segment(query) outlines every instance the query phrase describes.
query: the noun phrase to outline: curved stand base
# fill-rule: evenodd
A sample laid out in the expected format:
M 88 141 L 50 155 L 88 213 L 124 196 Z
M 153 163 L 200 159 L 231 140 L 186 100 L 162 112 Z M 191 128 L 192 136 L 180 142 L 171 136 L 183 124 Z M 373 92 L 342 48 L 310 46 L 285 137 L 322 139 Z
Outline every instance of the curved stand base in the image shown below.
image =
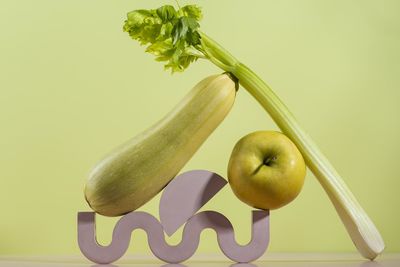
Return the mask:
M 220 213 L 213 211 L 196 212 L 227 184 L 226 180 L 217 174 L 206 170 L 192 170 L 176 176 L 165 188 L 160 199 L 160 223 L 153 215 L 143 212 L 131 212 L 123 216 L 117 223 L 114 229 L 111 243 L 107 246 L 103 246 L 97 243 L 95 228 L 95 212 L 78 212 L 78 243 L 83 254 L 93 262 L 105 264 L 113 262 L 122 257 L 128 248 L 132 231 L 139 228 L 146 231 L 150 248 L 156 257 L 170 263 L 178 263 L 186 260 L 194 254 L 198 247 L 202 230 L 209 228 L 214 229 L 217 235 L 218 244 L 225 255 L 232 260 L 238 262 L 248 262 L 258 259 L 266 250 L 269 243 L 269 211 L 256 210 L 252 211 L 252 237 L 250 242 L 244 246 L 237 244 L 235 240 L 233 227 L 229 220 Z M 175 246 L 168 245 L 165 240 L 164 233 L 171 235 L 183 224 L 185 224 L 181 242 Z
M 83 254 L 91 261 L 102 264 L 112 263 L 122 257 L 128 249 L 132 231 L 140 228 L 146 231 L 148 238 L 149 245 L 155 256 L 164 261 L 171 263 L 178 263 L 186 260 L 192 256 L 198 248 L 201 231 L 207 228 L 214 229 L 217 235 L 218 243 L 223 253 L 232 260 L 238 262 L 248 262 L 258 259 L 266 250 L 269 243 L 269 212 L 254 210 L 252 213 L 253 220 L 252 227 L 252 237 L 250 242 L 244 246 L 237 244 L 235 240 L 233 227 L 229 220 L 222 214 L 214 211 L 204 211 L 196 214 L 189 219 L 184 227 L 182 240 L 177 246 L 171 246 L 166 243 L 164 236 L 164 231 L 162 226 L 156 218 L 150 214 L 143 212 L 132 212 L 123 216 L 117 223 L 114 229 L 111 243 L 107 246 L 99 245 L 96 239 L 95 226 L 95 212 L 78 212 L 78 240 L 79 246 Z

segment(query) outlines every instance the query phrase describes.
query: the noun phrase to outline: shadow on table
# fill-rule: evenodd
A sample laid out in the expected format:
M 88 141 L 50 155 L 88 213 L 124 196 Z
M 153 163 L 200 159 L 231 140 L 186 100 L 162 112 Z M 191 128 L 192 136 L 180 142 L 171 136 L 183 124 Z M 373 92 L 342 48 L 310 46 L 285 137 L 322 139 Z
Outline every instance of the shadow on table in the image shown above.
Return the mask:
M 210 267 L 215 266 L 222 267 L 220 266 L 233 267 L 296 267 L 358 267 L 380 267 L 387 266 L 374 261 L 368 261 L 360 262 L 356 261 L 352 262 L 346 261 L 342 261 L 334 262 L 330 261 L 312 262 L 302 262 L 288 261 L 284 262 L 266 261 L 264 262 L 260 262 L 259 265 L 252 263 L 212 263 L 208 262 L 200 264 L 197 262 L 193 263 L 194 266 L 208 266 Z M 132 266 L 136 266 L 161 267 L 189 267 L 193 264 L 163 264 L 159 265 L 155 264 L 132 264 Z M 103 265 L 101 264 L 93 265 L 90 267 L 126 267 L 131 265 L 125 263 L 122 265 L 108 264 Z
M 250 263 L 239 263 L 229 264 L 229 263 L 225 266 L 230 267 L 258 267 L 257 265 Z M 190 267 L 190 265 L 178 264 L 162 264 L 164 265 L 159 265 L 159 267 Z M 109 264 L 97 264 L 95 265 L 90 266 L 92 267 L 119 267 L 119 265 Z M 127 265 L 124 264 L 123 266 L 129 266 L 129 264 Z M 364 267 L 371 267 L 369 266 L 361 266 Z M 207 263 L 203 265 L 209 265 Z M 221 266 L 223 265 L 219 265 L 217 266 Z M 155 264 L 154 266 L 156 266 Z

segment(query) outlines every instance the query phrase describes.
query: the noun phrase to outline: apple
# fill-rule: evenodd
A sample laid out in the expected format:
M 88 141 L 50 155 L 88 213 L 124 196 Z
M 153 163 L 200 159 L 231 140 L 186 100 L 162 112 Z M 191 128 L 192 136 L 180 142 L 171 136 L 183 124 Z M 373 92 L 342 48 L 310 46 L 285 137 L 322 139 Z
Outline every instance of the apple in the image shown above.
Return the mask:
M 258 131 L 249 134 L 240 139 L 234 147 L 228 165 L 228 180 L 231 187 L 236 196 L 242 201 L 255 208 L 266 210 L 277 209 L 287 204 L 296 198 L 302 189 L 306 172 L 306 168 L 304 160 L 301 154 L 294 143 L 282 133 L 274 131 Z

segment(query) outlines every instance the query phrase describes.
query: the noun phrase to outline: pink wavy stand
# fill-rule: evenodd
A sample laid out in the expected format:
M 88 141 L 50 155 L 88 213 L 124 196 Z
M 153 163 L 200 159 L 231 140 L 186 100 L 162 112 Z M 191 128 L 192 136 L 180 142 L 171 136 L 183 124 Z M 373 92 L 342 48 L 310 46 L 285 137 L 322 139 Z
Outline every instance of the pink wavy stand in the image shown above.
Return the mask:
M 251 240 L 248 244 L 243 246 L 236 243 L 232 224 L 225 216 L 215 211 L 205 211 L 194 214 L 226 184 L 226 180 L 214 173 L 202 170 L 197 170 L 184 173 L 174 178 L 164 190 L 160 203 L 160 216 L 161 224 L 153 215 L 143 212 L 132 212 L 122 216 L 114 228 L 111 243 L 107 246 L 99 245 L 96 239 L 95 222 L 95 212 L 78 212 L 78 244 L 83 254 L 91 261 L 102 264 L 114 262 L 123 256 L 128 249 L 131 238 L 131 233 L 136 229 L 143 229 L 147 232 L 149 246 L 155 256 L 164 261 L 171 263 L 178 263 L 186 260 L 194 254 L 198 247 L 202 230 L 209 228 L 214 229 L 217 235 L 218 244 L 225 255 L 232 260 L 238 262 L 248 262 L 258 259 L 266 250 L 269 243 L 269 211 L 256 210 L 252 211 L 252 235 Z M 181 242 L 174 247 L 165 242 L 164 231 L 171 235 L 185 222 Z

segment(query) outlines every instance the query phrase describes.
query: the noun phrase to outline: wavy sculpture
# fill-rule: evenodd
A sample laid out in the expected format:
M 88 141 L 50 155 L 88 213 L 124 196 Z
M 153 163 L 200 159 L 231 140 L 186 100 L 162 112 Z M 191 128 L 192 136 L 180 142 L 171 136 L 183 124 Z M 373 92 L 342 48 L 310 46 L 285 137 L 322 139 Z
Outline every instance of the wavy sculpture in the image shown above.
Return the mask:
M 112 240 L 108 246 L 102 246 L 96 241 L 95 218 L 95 212 L 78 212 L 78 244 L 83 254 L 91 261 L 102 264 L 112 263 L 122 257 L 128 249 L 131 238 L 131 233 L 136 229 L 142 229 L 146 231 L 150 248 L 155 256 L 164 261 L 171 263 L 177 263 L 187 260 L 194 254 L 198 247 L 201 233 L 205 228 L 211 228 L 216 232 L 218 243 L 223 253 L 232 260 L 238 262 L 248 262 L 258 259 L 266 250 L 269 243 L 269 211 L 257 210 L 252 210 L 252 236 L 250 242 L 243 246 L 238 244 L 235 240 L 233 227 L 229 220 L 223 215 L 215 211 L 196 212 L 208 201 L 226 184 L 226 180 L 214 173 L 202 170 L 196 170 L 179 175 L 165 188 L 160 201 L 160 213 L 161 223 L 153 216 L 145 212 L 132 212 L 125 215 L 118 221 L 113 231 Z M 171 235 L 185 222 L 181 242 L 177 245 L 170 245 L 165 241 L 164 234 L 165 228 L 167 233 Z M 176 212 L 170 212 L 172 203 Z M 190 195 L 187 200 L 181 195 Z M 197 190 L 189 190 L 195 188 Z

